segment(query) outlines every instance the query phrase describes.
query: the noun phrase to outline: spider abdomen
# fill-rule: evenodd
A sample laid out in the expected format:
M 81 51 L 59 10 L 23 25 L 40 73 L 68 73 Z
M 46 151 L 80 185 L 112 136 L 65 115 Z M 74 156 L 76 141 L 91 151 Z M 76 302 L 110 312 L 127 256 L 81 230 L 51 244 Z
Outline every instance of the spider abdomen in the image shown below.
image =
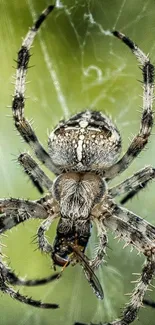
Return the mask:
M 110 118 L 100 112 L 92 111 L 87 110 L 87 111 L 77 114 L 70 118 L 69 120 L 60 122 L 60 123 L 51 134 L 49 138 L 49 152 L 53 162 L 56 166 L 62 170 L 67 171 L 92 171 L 97 169 L 106 168 L 112 165 L 116 161 L 121 150 L 121 140 L 120 135 L 117 129 L 112 122 Z

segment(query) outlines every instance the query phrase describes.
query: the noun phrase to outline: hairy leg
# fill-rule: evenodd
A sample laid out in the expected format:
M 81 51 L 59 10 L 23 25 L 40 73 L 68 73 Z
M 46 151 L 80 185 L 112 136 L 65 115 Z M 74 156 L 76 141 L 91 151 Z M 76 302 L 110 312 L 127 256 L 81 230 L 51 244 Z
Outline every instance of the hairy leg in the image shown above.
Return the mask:
M 146 145 L 152 129 L 153 121 L 153 115 L 152 106 L 153 100 L 154 78 L 154 66 L 150 62 L 149 58 L 127 37 L 118 31 L 114 31 L 112 34 L 124 42 L 131 50 L 135 55 L 140 63 L 142 67 L 144 89 L 143 92 L 143 109 L 141 121 L 140 129 L 138 133 L 134 138 L 131 143 L 128 149 L 124 155 L 117 163 L 112 166 L 104 173 L 104 177 L 108 180 L 112 179 L 122 172 L 127 168 L 143 149 Z
M 42 285 L 46 284 L 60 277 L 61 273 L 56 273 L 44 278 L 38 279 L 29 279 L 27 280 L 19 277 L 2 261 L 0 261 L 0 273 L 2 274 L 4 281 L 9 283 L 13 285 L 29 286 L 33 286 Z
M 108 239 L 106 233 L 105 226 L 104 228 L 103 223 L 96 219 L 94 219 L 95 224 L 96 222 L 97 229 L 99 240 L 99 244 L 95 257 L 91 260 L 89 262 L 90 265 L 93 270 L 99 269 L 98 268 L 103 261 L 104 263 L 104 258 L 106 254 L 106 249 L 108 241 Z
M 44 193 L 44 188 L 49 191 L 51 191 L 53 183 L 46 175 L 38 165 L 32 158 L 28 153 L 23 153 L 18 157 L 18 161 L 23 168 L 25 172 L 29 177 L 34 185 L 38 190 L 41 194 Z
M 19 199 L 0 199 L 0 214 L 3 214 L 0 217 L 0 234 L 11 228 L 28 219 L 34 218 L 45 219 L 49 216 L 45 208 L 40 204 L 32 201 L 28 201 Z M 8 294 L 15 299 L 20 301 L 26 304 L 41 308 L 58 308 L 58 304 L 53 304 L 43 303 L 24 296 L 10 288 L 7 283 L 22 285 L 27 285 L 27 286 L 44 284 L 48 282 L 52 281 L 59 275 L 53 275 L 49 277 L 41 279 L 31 280 L 24 280 L 17 277 L 1 260 L 0 263 L 0 290 L 3 292 Z
M 26 220 L 33 218 L 45 219 L 49 216 L 45 208 L 40 204 L 33 201 L 28 201 L 28 200 L 9 198 L 11 199 L 0 199 L 0 233 L 2 233 L 11 228 L 25 221 Z
M 112 198 L 119 196 L 123 194 L 127 194 L 121 201 L 122 204 L 126 203 L 127 201 L 133 197 L 148 184 L 148 182 L 154 179 L 155 177 L 155 168 L 151 167 L 152 166 L 148 166 L 144 168 L 135 173 L 134 175 L 126 179 L 126 180 L 119 184 L 109 189 L 109 193 Z
M 57 168 L 54 165 L 49 155 L 42 146 L 39 141 L 37 137 L 28 120 L 24 118 L 25 96 L 25 82 L 30 56 L 30 50 L 31 46 L 39 28 L 50 12 L 54 9 L 53 4 L 44 10 L 34 25 L 27 34 L 18 53 L 16 79 L 15 90 L 13 98 L 12 107 L 13 116 L 16 128 L 24 140 L 30 145 L 38 159 L 48 168 L 53 172 L 57 174 L 58 172 Z
M 52 245 L 51 245 L 45 237 L 45 232 L 48 231 L 49 228 L 53 221 L 56 219 L 57 215 L 53 215 L 49 217 L 44 221 L 43 221 L 40 227 L 38 229 L 36 238 L 37 236 L 38 240 L 38 245 L 40 250 L 47 253 L 52 253 L 53 249 Z
M 110 210 L 109 212 L 109 217 L 103 219 L 102 221 L 105 226 L 116 233 L 120 238 L 124 239 L 127 244 L 131 244 L 133 245 L 146 256 L 146 261 L 143 267 L 141 275 L 137 282 L 130 301 L 123 312 L 121 319 L 117 320 L 108 323 L 90 324 L 93 325 L 128 325 L 132 323 L 136 319 L 139 309 L 142 305 L 144 295 L 154 275 L 155 271 L 155 246 L 153 241 L 148 238 L 150 237 L 145 236 L 141 231 L 135 228 L 127 222 L 121 219 L 119 214 L 114 215 L 110 215 Z M 74 325 L 87 325 L 77 321 Z M 114 214 L 117 211 L 113 211 Z
M 146 291 L 155 273 L 155 248 L 154 246 L 150 246 L 150 248 L 144 250 L 144 253 L 147 257 L 146 261 L 143 267 L 141 275 L 137 282 L 138 282 L 132 294 L 131 300 L 130 301 L 125 308 L 122 314 L 122 316 L 120 320 L 116 320 L 111 322 L 105 323 L 94 324 L 92 323 L 89 325 L 128 325 L 132 323 L 137 317 L 138 312 L 143 303 L 143 298 Z M 88 325 L 81 323 L 77 322 L 73 325 Z M 121 235 L 122 230 L 119 234 Z
M 155 301 L 150 300 L 146 299 L 143 299 L 143 304 L 150 307 L 155 308 Z
M 155 271 L 155 245 L 154 243 L 155 233 L 152 233 L 151 230 L 155 231 L 155 227 L 152 226 L 137 216 L 131 213 L 128 210 L 117 207 L 119 208 L 113 210 L 113 216 L 104 219 L 103 221 L 104 225 L 115 232 L 120 238 L 124 239 L 127 245 L 130 244 L 134 246 L 141 252 L 146 256 L 146 261 L 142 270 L 142 273 L 133 292 L 131 299 L 129 303 L 125 309 L 122 317 L 118 324 L 123 325 L 127 325 L 132 323 L 136 318 L 140 307 L 142 306 L 143 302 L 144 295 L 154 275 Z M 108 324 L 117 324 L 117 322 L 112 322 Z
M 140 185 L 136 185 L 138 186 L 133 189 L 135 190 L 130 191 L 121 201 L 120 199 L 120 204 L 124 205 L 125 204 L 130 200 L 137 194 L 142 190 L 145 189 L 149 181 L 149 180 L 142 183 Z
M 155 226 L 152 225 L 144 219 L 143 219 L 129 210 L 115 204 L 114 204 L 112 213 L 114 216 L 118 218 L 117 223 L 122 223 L 123 228 L 124 227 L 123 225 L 124 221 L 126 226 L 127 223 L 127 227 L 132 230 L 132 228 L 135 232 L 135 236 L 141 236 L 141 234 L 144 234 L 142 235 L 148 239 L 146 240 L 151 240 L 151 242 L 155 241 Z M 132 243 L 132 238 L 130 238 L 129 243 L 133 244 Z M 139 246 L 138 249 L 140 249 L 141 250 Z M 135 238 L 134 241 L 135 243 Z
M 41 301 L 33 300 L 32 298 L 21 295 L 19 292 L 17 292 L 11 288 L 5 283 L 5 279 L 4 279 L 2 274 L 0 274 L 0 289 L 3 293 L 7 293 L 8 294 L 13 298 L 21 302 L 32 306 L 35 307 L 43 308 L 48 309 L 55 309 L 59 307 L 59 305 L 50 303 L 42 303 Z

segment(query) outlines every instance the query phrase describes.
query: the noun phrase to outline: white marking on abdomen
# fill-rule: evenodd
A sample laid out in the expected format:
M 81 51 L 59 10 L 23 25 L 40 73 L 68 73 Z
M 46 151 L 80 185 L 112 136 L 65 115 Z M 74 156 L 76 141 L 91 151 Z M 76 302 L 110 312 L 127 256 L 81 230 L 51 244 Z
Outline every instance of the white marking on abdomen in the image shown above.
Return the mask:
M 82 160 L 82 151 L 83 147 L 84 135 L 80 135 L 79 138 L 77 149 L 77 158 L 79 162 Z

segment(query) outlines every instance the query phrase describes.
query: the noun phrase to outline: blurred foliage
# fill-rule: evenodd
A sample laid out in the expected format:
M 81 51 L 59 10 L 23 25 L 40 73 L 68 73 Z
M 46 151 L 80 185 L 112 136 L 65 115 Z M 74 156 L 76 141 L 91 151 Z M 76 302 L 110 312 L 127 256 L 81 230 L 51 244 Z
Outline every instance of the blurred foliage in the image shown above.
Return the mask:
M 140 115 L 138 111 L 143 99 L 139 97 L 143 92 L 137 80 L 142 78 L 135 58 L 125 46 L 118 40 L 109 36 L 105 32 L 116 28 L 131 37 L 146 53 L 150 53 L 151 58 L 154 62 L 155 46 L 154 32 L 155 28 L 155 4 L 153 0 L 108 1 L 96 0 L 68 0 L 62 1 L 64 8 L 58 8 L 48 17 L 35 41 L 30 65 L 35 66 L 28 71 L 28 79 L 32 82 L 27 85 L 25 114 L 29 119 L 33 118 L 36 132 L 46 148 L 47 140 L 47 129 L 51 130 L 62 117 L 89 107 L 108 112 L 115 120 L 123 138 L 123 152 L 127 147 L 129 140 L 137 131 L 139 127 Z M 105 322 L 120 316 L 120 309 L 128 300 L 124 293 L 131 292 L 133 287 L 129 282 L 134 279 L 131 272 L 139 272 L 144 259 L 128 249 L 122 250 L 123 243 L 117 244 L 110 234 L 107 265 L 97 272 L 106 294 L 104 301 L 98 301 L 92 292 L 84 276 L 80 266 L 67 268 L 59 281 L 37 288 L 18 288 L 22 293 L 44 301 L 60 303 L 60 310 L 41 310 L 18 303 L 5 295 L 1 295 L 0 309 L 1 319 L 0 324 L 37 325 L 45 324 L 60 325 L 64 324 L 71 325 L 74 321 L 93 322 Z M 18 0 L 10 1 L 0 0 L 0 7 L 1 16 L 0 23 L 0 38 L 1 42 L 0 55 L 1 68 L 0 73 L 1 92 L 0 129 L 0 154 L 1 178 L 0 197 L 6 197 L 10 196 L 36 199 L 40 196 L 14 161 L 19 153 L 29 149 L 26 144 L 21 141 L 14 131 L 13 120 L 6 115 L 11 115 L 11 110 L 5 107 L 11 103 L 10 95 L 13 91 L 11 84 L 15 64 L 16 54 L 20 46 L 22 37 L 26 34 L 34 19 L 50 2 L 49 0 Z M 8 237 L 2 239 L 6 246 L 3 250 L 8 257 L 7 261 L 16 272 L 21 275 L 34 278 L 48 275 L 52 272 L 50 259 L 46 256 L 42 255 L 31 242 L 40 222 L 30 221 L 7 233 Z M 154 217 L 154 195 L 155 187 L 152 183 L 146 190 L 128 204 L 128 208 L 155 224 Z M 153 134 L 148 147 L 132 165 L 116 182 L 120 181 L 147 164 L 155 165 L 154 157 L 155 139 Z M 140 324 L 148 325 L 154 325 L 155 310 L 146 308 L 139 312 Z M 88 249 L 92 255 L 97 242 L 94 230 Z M 55 232 L 56 224 L 48 233 L 52 242 Z

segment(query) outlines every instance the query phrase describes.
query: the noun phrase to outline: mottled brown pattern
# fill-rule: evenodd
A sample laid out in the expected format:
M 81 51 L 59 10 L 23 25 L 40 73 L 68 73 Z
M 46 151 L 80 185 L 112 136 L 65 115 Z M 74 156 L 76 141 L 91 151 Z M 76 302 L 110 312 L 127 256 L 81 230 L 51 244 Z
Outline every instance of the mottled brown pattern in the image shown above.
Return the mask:
M 47 7 L 30 30 L 23 41 L 17 57 L 17 66 L 15 88 L 12 104 L 12 110 L 15 126 L 22 137 L 31 147 L 37 159 L 55 174 L 56 178 L 53 183 L 28 153 L 24 153 L 19 156 L 18 161 L 22 166 L 25 172 L 39 191 L 49 191 L 47 195 L 36 201 L 31 201 L 19 199 L 0 199 L 0 234 L 12 228 L 23 222 L 33 218 L 43 219 L 38 229 L 37 234 L 34 240 L 38 242 L 39 249 L 50 255 L 55 268 L 59 265 L 64 269 L 70 264 L 80 263 L 87 280 L 98 298 L 103 299 L 104 293 L 95 272 L 106 256 L 106 247 L 108 242 L 107 229 L 115 233 L 117 237 L 124 240 L 126 245 L 131 245 L 144 254 L 146 261 L 139 279 L 134 289 L 129 303 L 125 308 L 120 319 L 109 323 L 109 325 L 129 325 L 135 320 L 143 301 L 144 295 L 150 283 L 155 272 L 155 227 L 140 217 L 128 210 L 116 204 L 113 200 L 116 195 L 126 194 L 130 198 L 155 177 L 155 169 L 151 167 L 146 167 L 114 187 L 109 189 L 108 182 L 126 169 L 143 149 L 148 141 L 153 123 L 153 113 L 152 109 L 154 82 L 154 68 L 149 59 L 131 40 L 120 32 L 114 31 L 113 35 L 123 41 L 131 50 L 142 67 L 143 84 L 143 108 L 139 131 L 132 141 L 124 155 L 119 159 L 121 151 L 121 136 L 117 128 L 109 117 L 100 112 L 88 110 L 76 114 L 66 121 L 61 121 L 50 135 L 48 142 L 49 153 L 43 148 L 30 124 L 24 116 L 25 98 L 25 82 L 30 56 L 30 49 L 38 29 L 42 23 L 55 6 L 51 5 Z M 37 285 L 52 281 L 57 278 L 57 274 L 45 279 L 23 280 L 10 270 L 1 259 L 0 264 L 0 290 L 8 294 L 12 297 L 26 304 L 41 308 L 58 308 L 58 304 L 50 303 L 43 303 L 24 296 L 10 287 L 11 284 L 30 285 Z M 99 243 L 95 257 L 91 260 L 84 254 L 91 235 L 92 223 L 96 224 L 99 239 Z M 55 238 L 53 244 L 46 239 L 45 234 L 54 220 L 59 217 Z

